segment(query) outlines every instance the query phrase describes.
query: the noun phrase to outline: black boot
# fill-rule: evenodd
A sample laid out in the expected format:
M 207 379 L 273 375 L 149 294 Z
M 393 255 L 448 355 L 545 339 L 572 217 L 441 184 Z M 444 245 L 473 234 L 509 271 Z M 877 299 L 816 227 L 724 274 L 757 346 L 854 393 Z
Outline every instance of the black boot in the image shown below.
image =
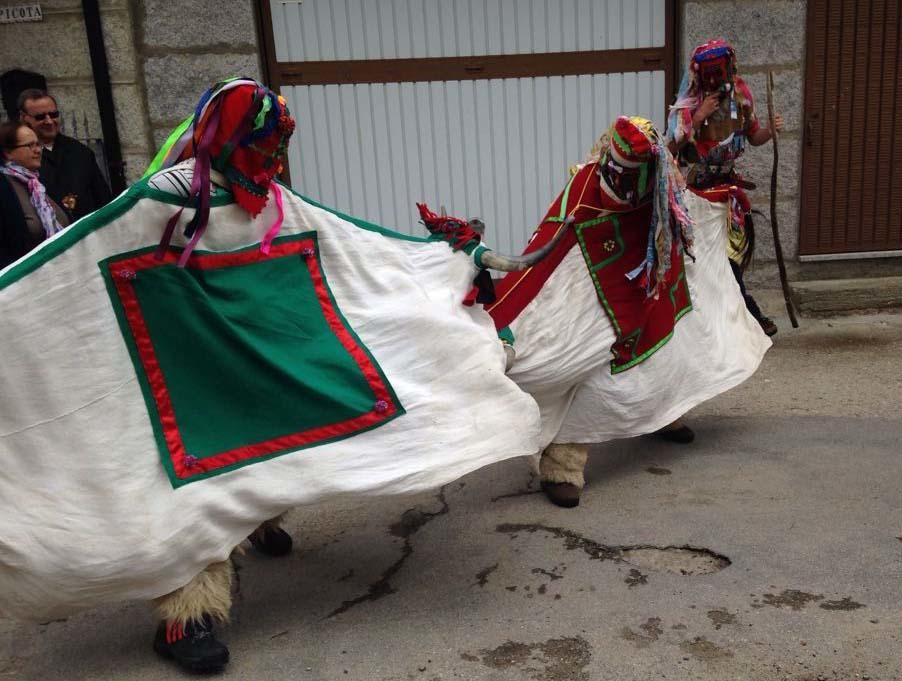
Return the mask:
M 582 489 L 575 484 L 564 482 L 551 482 L 542 480 L 541 486 L 547 497 L 551 502 L 558 506 L 566 508 L 572 508 L 578 506 Z
M 199 674 L 217 672 L 222 670 L 229 660 L 229 649 L 214 637 L 212 619 L 206 615 L 199 621 L 192 620 L 183 625 L 171 620 L 165 620 L 160 623 L 155 636 L 153 646 L 155 651 L 162 656 L 173 660 L 181 667 L 189 672 Z
M 670 442 L 681 444 L 688 444 L 693 442 L 695 435 L 693 430 L 687 426 L 683 425 L 673 427 L 669 426 L 655 432 L 655 434 L 660 438 Z
M 264 554 L 273 557 L 280 557 L 288 555 L 291 551 L 293 546 L 293 541 L 290 535 L 283 529 L 276 525 L 264 524 L 252 533 L 248 538 L 255 549 Z
M 773 336 L 778 332 L 778 328 L 775 323 L 771 319 L 767 317 L 762 315 L 761 317 L 757 318 L 757 320 L 762 329 L 767 336 Z

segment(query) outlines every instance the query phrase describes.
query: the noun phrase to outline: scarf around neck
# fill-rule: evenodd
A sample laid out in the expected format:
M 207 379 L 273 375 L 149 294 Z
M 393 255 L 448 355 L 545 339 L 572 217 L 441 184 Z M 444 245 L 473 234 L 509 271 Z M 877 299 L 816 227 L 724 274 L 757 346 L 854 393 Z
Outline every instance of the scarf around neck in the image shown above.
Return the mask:
M 4 165 L 0 166 L 0 172 L 21 182 L 27 187 L 31 202 L 42 224 L 47 238 L 62 230 L 62 226 L 57 219 L 55 210 L 46 194 L 45 188 L 38 178 L 38 174 L 14 162 L 7 161 Z

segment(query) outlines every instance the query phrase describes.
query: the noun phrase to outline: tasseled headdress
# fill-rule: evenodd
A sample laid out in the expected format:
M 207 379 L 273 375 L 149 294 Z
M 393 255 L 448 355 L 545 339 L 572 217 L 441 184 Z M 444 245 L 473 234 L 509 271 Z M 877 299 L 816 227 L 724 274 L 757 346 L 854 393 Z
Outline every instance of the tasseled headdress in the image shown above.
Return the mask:
M 189 206 L 198 209 L 184 231 L 189 242 L 178 263 L 183 266 L 206 228 L 210 206 L 210 170 L 216 170 L 225 176 L 238 204 L 253 218 L 266 206 L 271 185 L 281 210 L 281 194 L 272 180 L 281 170 L 289 139 L 296 126 L 284 99 L 255 80 L 244 78 L 234 78 L 217 83 L 203 94 L 193 114 L 179 125 L 168 138 L 147 171 L 145 177 L 193 156 L 195 163 Z M 160 252 L 167 247 L 181 210 L 169 220 L 160 245 Z M 281 215 L 269 231 L 261 247 L 265 251 L 281 223 Z
M 729 98 L 731 118 L 736 118 L 738 114 L 738 106 L 745 102 L 752 104 L 752 97 L 750 91 L 742 78 L 737 75 L 736 59 L 734 50 L 725 40 L 715 39 L 700 45 L 693 50 L 681 83 L 677 98 L 670 110 L 667 129 L 667 140 L 679 143 L 693 138 L 692 114 L 700 105 L 705 94 L 720 91 Z
M 676 242 L 677 253 L 687 253 L 691 258 L 692 234 L 692 221 L 683 203 L 682 192 L 685 184 L 662 138 L 651 121 L 640 117 L 620 116 L 590 152 L 590 160 L 599 162 L 600 182 L 605 183 L 602 166 L 611 161 L 620 166 L 639 170 L 639 177 L 637 187 L 638 194 L 643 203 L 650 192 L 653 207 L 645 260 L 628 275 L 631 280 L 641 276 L 649 295 L 657 295 L 671 264 L 671 253 Z

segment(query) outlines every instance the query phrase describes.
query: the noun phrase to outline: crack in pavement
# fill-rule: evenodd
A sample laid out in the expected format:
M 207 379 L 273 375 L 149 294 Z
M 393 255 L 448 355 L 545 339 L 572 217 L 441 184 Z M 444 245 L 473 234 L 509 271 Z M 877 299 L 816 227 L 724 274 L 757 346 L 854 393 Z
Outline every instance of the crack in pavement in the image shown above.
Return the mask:
M 324 619 L 328 619 L 343 613 L 364 602 L 374 601 L 398 591 L 390 585 L 390 579 L 398 573 L 406 561 L 413 552 L 411 537 L 426 524 L 435 518 L 449 512 L 449 505 L 445 497 L 446 485 L 439 490 L 436 498 L 441 502 L 442 506 L 437 512 L 425 512 L 412 508 L 405 511 L 398 522 L 390 525 L 390 533 L 395 536 L 404 539 L 400 557 L 380 575 L 379 579 L 368 587 L 367 593 L 353 599 L 344 601 L 340 606 L 328 614 Z
M 542 493 L 542 490 L 533 490 L 528 489 L 516 492 L 497 496 L 490 499 L 491 502 L 493 503 L 503 499 L 513 498 L 534 495 Z
M 551 571 L 545 570 L 541 568 L 534 568 L 530 571 L 534 574 L 541 574 L 549 577 L 551 581 L 555 581 L 563 578 L 564 576 Z
M 646 544 L 624 545 L 606 545 L 584 537 L 578 533 L 565 528 L 545 526 L 538 524 L 517 524 L 507 523 L 496 526 L 496 531 L 514 536 L 520 532 L 534 533 L 538 531 L 546 532 L 559 539 L 564 541 L 565 549 L 569 550 L 580 549 L 592 559 L 607 560 L 622 563 L 633 564 L 623 555 L 629 552 L 651 550 L 668 552 L 673 551 L 686 551 L 706 556 L 718 562 L 724 567 L 728 566 L 732 563 L 729 558 L 706 548 L 693 547 L 688 545 L 676 546 L 658 546 Z
M 582 550 L 593 559 L 623 561 L 622 556 L 623 547 L 615 547 L 607 546 L 583 537 L 577 533 L 567 529 L 558 527 L 552 527 L 535 524 L 520 524 L 507 523 L 496 526 L 497 532 L 513 535 L 523 531 L 533 533 L 540 531 L 546 532 L 557 538 L 564 540 L 565 548 L 569 550 L 578 549 Z
M 514 498 L 525 496 L 538 494 L 543 491 L 540 489 L 534 489 L 533 486 L 538 477 L 534 471 L 530 471 L 529 480 L 527 481 L 525 489 L 514 492 L 493 497 L 489 500 L 493 503 L 503 499 Z
M 498 568 L 499 564 L 495 563 L 494 565 L 490 566 L 479 572 L 476 574 L 477 581 L 476 585 L 483 587 L 487 584 L 488 580 L 488 576 Z

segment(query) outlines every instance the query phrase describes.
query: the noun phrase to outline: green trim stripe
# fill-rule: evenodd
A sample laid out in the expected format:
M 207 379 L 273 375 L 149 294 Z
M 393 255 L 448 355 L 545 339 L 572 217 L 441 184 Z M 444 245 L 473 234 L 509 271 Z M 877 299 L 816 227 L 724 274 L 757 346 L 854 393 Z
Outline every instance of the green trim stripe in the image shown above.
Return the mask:
M 567 184 L 562 195 L 561 200 L 561 206 L 559 215 L 559 219 L 562 220 L 566 219 L 566 208 L 568 204 L 568 199 L 571 188 L 576 175 L 574 174 L 570 179 Z
M 647 185 L 649 164 L 645 162 L 640 162 L 640 170 L 638 182 L 638 195 L 642 198 L 645 194 Z
M 616 374 L 626 370 L 640 363 L 653 354 L 671 339 L 675 331 L 675 327 L 667 336 L 663 338 L 654 346 L 650 348 L 640 356 L 635 357 L 625 364 L 615 366 L 612 362 L 612 374 Z M 674 319 L 674 325 L 688 313 L 693 310 L 690 293 L 687 282 L 685 278 L 685 270 L 684 268 L 677 281 L 669 288 L 669 295 L 672 303 L 676 308 L 675 293 L 676 289 L 682 284 L 685 288 L 685 292 L 689 303 L 686 307 L 678 311 Z
M 611 131 L 613 139 L 617 142 L 620 147 L 630 153 L 632 152 L 632 148 L 618 133 L 612 126 Z
M 507 326 L 497 332 L 498 338 L 503 342 L 512 346 L 514 346 L 515 341 L 515 337 L 512 331 L 509 326 Z
M 626 370 L 640 363 L 653 354 L 664 345 L 672 338 L 674 332 L 673 330 L 663 338 L 656 344 L 641 355 L 636 357 L 625 364 L 619 365 L 615 365 L 611 362 L 611 370 L 612 374 L 616 374 Z
M 604 293 L 601 283 L 597 276 L 597 272 L 623 256 L 625 247 L 621 234 L 620 220 L 616 214 L 608 214 L 577 224 L 575 228 L 578 242 L 583 256 L 589 270 L 592 281 L 598 297 L 606 311 L 619 340 L 622 332 L 614 312 Z M 613 223 L 618 249 L 608 258 L 596 265 L 591 265 L 591 257 L 587 249 L 583 230 L 609 221 Z
M 487 247 L 481 244 L 477 244 L 475 248 L 472 250 L 472 254 L 474 261 L 476 265 L 479 269 L 486 269 L 486 266 L 482 262 L 482 255 L 486 252 L 492 250 Z
M 195 116 L 191 114 L 182 121 L 169 135 L 143 174 L 141 179 L 145 179 L 159 171 L 162 165 L 174 144 L 186 131 L 192 125 Z
M 307 203 L 332 214 L 355 225 L 363 229 L 381 234 L 385 236 L 402 240 L 423 243 L 432 241 L 428 236 L 419 237 L 405 234 L 398 232 L 347 214 L 325 205 L 296 191 L 280 182 L 280 186 L 285 190 L 301 199 Z
M 92 233 L 119 218 L 143 198 L 181 207 L 189 207 L 184 197 L 176 196 L 150 187 L 146 175 L 107 205 L 77 221 L 54 237 L 52 241 L 30 253 L 0 275 L 0 290 L 33 272 Z M 428 242 L 429 238 L 402 234 L 341 212 L 300 194 L 282 184 L 281 187 L 310 204 L 333 214 L 363 229 L 401 240 L 422 243 Z M 211 207 L 219 207 L 235 203 L 232 194 L 226 190 L 219 188 L 211 199 Z

